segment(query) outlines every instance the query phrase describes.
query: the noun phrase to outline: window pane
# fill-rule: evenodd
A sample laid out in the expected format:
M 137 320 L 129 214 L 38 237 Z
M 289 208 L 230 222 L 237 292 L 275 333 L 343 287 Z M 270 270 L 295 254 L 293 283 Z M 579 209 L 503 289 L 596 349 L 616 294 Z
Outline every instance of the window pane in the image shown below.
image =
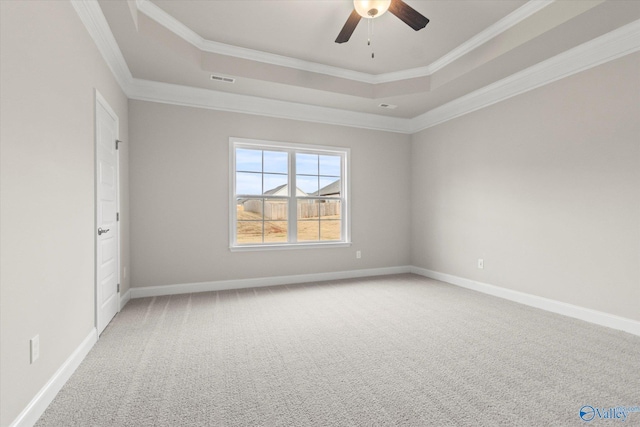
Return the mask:
M 288 214 L 288 205 L 287 200 L 265 200 L 264 205 L 264 216 L 265 220 L 287 220 Z
M 306 154 L 296 153 L 296 174 L 314 175 L 318 175 L 318 155 L 312 154 Z
M 306 193 L 302 195 L 317 195 L 318 189 L 319 189 L 318 176 L 304 176 L 296 175 L 296 187 Z
M 319 205 L 318 200 L 298 200 L 297 213 L 298 219 L 297 226 L 298 230 L 297 237 L 298 241 L 319 241 Z
M 264 172 L 269 173 L 277 173 L 288 174 L 288 154 L 285 152 L 268 151 L 264 151 Z
M 245 149 L 237 148 L 236 151 L 236 171 L 241 171 L 262 172 L 262 150 L 257 150 Z
M 341 202 L 338 200 L 323 200 L 322 203 L 319 203 L 319 215 L 321 220 L 329 220 L 327 219 L 335 220 L 339 220 L 341 217 Z
M 304 200 L 298 200 L 297 215 L 298 219 L 313 219 L 317 220 L 319 215 L 318 207 L 319 205 L 317 200 L 310 200 L 306 199 Z
M 264 174 L 264 194 L 271 195 L 275 195 L 288 196 L 288 189 L 287 184 L 288 178 L 286 175 L 274 174 Z
M 328 176 L 341 177 L 341 156 L 321 155 L 319 157 L 319 174 Z
M 262 219 L 263 203 L 263 199 L 237 199 L 237 205 L 236 240 L 238 244 L 262 243 L 263 239 L 263 223 Z
M 322 196 L 334 196 L 339 197 L 341 194 L 341 180 L 334 177 L 326 177 L 322 176 L 319 178 L 320 184 L 320 189 L 317 195 Z
M 297 235 L 297 239 L 299 242 L 306 241 L 319 241 L 319 226 L 320 222 L 317 220 L 299 220 L 297 224 L 298 231 Z
M 264 242 L 288 242 L 288 225 L 287 221 L 266 221 L 264 228 Z
M 262 194 L 262 173 L 256 173 L 236 172 L 236 194 L 257 195 Z
M 263 217 L 263 199 L 238 199 L 237 204 L 237 219 L 245 221 L 250 220 L 258 221 L 262 221 Z
M 263 221 L 237 221 L 237 230 L 236 241 L 240 244 L 259 243 L 263 243 Z
M 341 240 L 341 221 L 337 220 L 320 220 L 320 240 L 324 241 Z
M 346 181 L 346 151 L 329 147 L 314 149 L 310 146 L 287 144 L 255 143 L 250 140 L 232 140 L 234 147 L 231 152 L 234 157 L 232 174 L 235 205 L 231 210 L 236 233 L 234 241 L 238 246 L 254 245 L 259 246 L 295 244 L 297 242 L 314 244 L 346 241 L 350 237 L 341 235 L 347 218 L 347 206 L 343 186 Z M 298 229 L 296 235 L 291 235 L 291 227 Z M 295 167 L 296 173 L 290 174 Z

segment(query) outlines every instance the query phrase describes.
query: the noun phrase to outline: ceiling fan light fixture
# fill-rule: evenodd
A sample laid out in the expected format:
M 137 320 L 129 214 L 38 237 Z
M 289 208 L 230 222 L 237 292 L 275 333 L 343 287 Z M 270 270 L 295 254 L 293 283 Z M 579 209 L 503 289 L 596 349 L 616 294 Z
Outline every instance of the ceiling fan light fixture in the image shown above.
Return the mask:
M 380 16 L 384 14 L 389 8 L 392 0 L 354 0 L 354 7 L 358 14 L 363 17 L 369 19 L 375 18 Z

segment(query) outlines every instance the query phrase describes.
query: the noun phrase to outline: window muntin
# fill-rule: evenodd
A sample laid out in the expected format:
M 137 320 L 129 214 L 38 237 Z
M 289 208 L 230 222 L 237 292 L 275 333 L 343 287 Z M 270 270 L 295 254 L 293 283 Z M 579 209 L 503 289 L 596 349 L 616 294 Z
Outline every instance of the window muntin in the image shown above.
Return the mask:
M 347 173 L 348 149 L 267 142 L 230 138 L 231 160 L 231 199 L 233 208 L 231 212 L 230 240 L 232 249 L 251 248 L 286 247 L 345 244 L 349 244 L 349 233 L 347 209 Z
M 298 241 L 342 241 L 341 218 L 341 201 L 337 198 L 328 198 L 318 199 L 306 198 L 302 199 L 298 198 L 298 208 L 297 225 Z

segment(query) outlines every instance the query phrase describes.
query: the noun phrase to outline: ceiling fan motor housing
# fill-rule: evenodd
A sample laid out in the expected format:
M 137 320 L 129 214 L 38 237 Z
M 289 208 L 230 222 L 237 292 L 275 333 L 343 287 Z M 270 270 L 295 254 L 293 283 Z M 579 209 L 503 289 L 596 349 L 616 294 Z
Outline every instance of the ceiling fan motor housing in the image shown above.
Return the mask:
M 385 13 L 389 8 L 392 0 L 354 0 L 354 7 L 360 16 L 370 19 L 378 17 Z
M 425 27 L 430 20 L 408 5 L 402 0 L 354 0 L 354 8 L 335 41 L 337 43 L 343 43 L 348 41 L 362 17 L 369 19 L 377 18 L 383 14 L 388 10 L 406 24 L 416 31 Z

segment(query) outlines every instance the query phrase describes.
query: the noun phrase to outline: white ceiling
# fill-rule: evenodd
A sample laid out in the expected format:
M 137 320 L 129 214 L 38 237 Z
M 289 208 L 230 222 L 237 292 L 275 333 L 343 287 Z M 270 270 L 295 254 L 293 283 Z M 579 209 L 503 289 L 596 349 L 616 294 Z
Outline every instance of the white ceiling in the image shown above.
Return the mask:
M 524 70 L 566 51 L 640 19 L 640 0 L 564 0 L 550 1 L 500 0 L 405 0 L 410 5 L 431 20 L 426 27 L 417 33 L 389 12 L 374 20 L 372 47 L 367 46 L 367 20 L 362 19 L 348 43 L 338 44 L 333 42 L 353 7 L 352 0 L 129 0 L 125 1 L 99 0 L 99 5 L 132 77 L 141 81 L 165 83 L 178 87 L 257 97 L 266 99 L 404 119 L 414 118 Z M 211 81 L 210 74 L 236 78 L 233 84 Z M 379 103 L 397 104 L 397 109 L 381 109 Z
M 310 1 L 306 0 L 228 1 L 194 1 L 180 2 L 168 0 L 153 0 L 155 4 L 204 38 L 227 44 L 373 74 L 379 74 L 426 66 L 524 4 L 527 0 L 490 0 L 484 1 L 470 0 L 406 1 L 431 21 L 425 29 L 417 33 L 389 12 L 372 21 L 374 25 L 372 40 L 376 58 L 370 59 L 371 49 L 367 44 L 367 22 L 363 19 L 358 25 L 350 41 L 343 44 L 333 42 L 353 9 L 353 2 L 349 0 L 338 0 Z

